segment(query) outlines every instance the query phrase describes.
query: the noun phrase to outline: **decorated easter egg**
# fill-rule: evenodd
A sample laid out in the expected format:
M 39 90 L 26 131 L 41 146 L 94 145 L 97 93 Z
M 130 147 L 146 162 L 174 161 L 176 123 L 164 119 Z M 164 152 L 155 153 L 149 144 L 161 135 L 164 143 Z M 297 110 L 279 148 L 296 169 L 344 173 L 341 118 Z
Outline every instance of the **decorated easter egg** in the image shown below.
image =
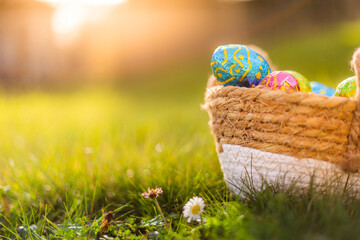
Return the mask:
M 276 89 L 290 92 L 299 91 L 300 91 L 300 87 L 298 82 L 296 78 L 291 74 L 287 72 L 283 71 L 274 71 L 268 75 L 260 82 L 259 86 L 265 86 L 270 88 L 274 90 Z
M 270 67 L 265 58 L 247 46 L 231 44 L 218 47 L 213 54 L 211 62 L 211 66 L 213 74 L 216 78 L 219 83 L 225 86 L 232 85 L 232 86 L 249 87 L 253 87 L 259 84 L 259 83 L 265 76 L 271 72 Z
M 286 72 L 291 74 L 297 81 L 299 84 L 301 93 L 302 92 L 311 92 L 312 90 L 312 89 L 308 80 L 304 76 L 297 72 L 288 70 L 284 72 Z
M 339 96 L 343 97 L 352 98 L 355 96 L 356 92 L 356 77 L 350 77 L 341 82 L 337 87 L 335 92 L 335 96 Z
M 317 94 L 330 97 L 334 95 L 335 91 L 336 90 L 323 84 L 315 81 L 310 81 L 310 85 L 312 89 L 312 93 L 313 92 Z

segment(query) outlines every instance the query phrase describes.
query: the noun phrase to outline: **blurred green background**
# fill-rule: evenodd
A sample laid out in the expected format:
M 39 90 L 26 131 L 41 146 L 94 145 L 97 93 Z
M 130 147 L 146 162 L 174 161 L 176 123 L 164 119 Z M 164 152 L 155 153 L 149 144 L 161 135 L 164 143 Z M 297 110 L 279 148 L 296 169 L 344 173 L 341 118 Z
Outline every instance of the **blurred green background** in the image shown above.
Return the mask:
M 124 204 L 131 206 L 127 211 L 137 216 L 150 216 L 156 211 L 139 196 L 148 186 L 164 188 L 164 196 L 159 200 L 165 211 L 180 213 L 184 202 L 195 194 L 210 194 L 211 199 L 224 200 L 227 194 L 208 123 L 208 115 L 200 109 L 210 69 L 210 58 L 217 45 L 232 43 L 257 45 L 266 51 L 278 69 L 298 71 L 312 81 L 319 81 L 334 87 L 342 80 L 352 75 L 349 63 L 353 52 L 360 44 L 360 2 L 356 0 L 293 0 L 289 1 L 269 0 L 238 1 L 234 0 L 163 1 L 157 0 L 68 1 L 64 0 L 35 1 L 27 0 L 0 0 L 0 187 L 2 223 L 11 218 L 9 229 L 16 230 L 19 225 L 44 224 L 43 214 L 56 223 L 71 221 L 80 216 L 98 216 L 102 214 L 101 209 L 113 209 Z

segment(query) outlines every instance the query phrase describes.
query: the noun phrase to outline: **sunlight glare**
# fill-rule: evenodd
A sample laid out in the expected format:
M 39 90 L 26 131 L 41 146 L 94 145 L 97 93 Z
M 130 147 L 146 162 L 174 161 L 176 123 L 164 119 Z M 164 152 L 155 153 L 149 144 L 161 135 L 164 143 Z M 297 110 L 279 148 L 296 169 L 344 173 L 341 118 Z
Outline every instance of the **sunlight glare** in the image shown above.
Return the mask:
M 40 1 L 49 3 L 54 5 L 65 4 L 75 4 L 92 5 L 114 5 L 123 3 L 127 0 L 38 0 Z
M 55 7 L 55 11 L 52 17 L 51 26 L 56 38 L 57 42 L 62 45 L 64 44 L 66 45 L 74 41 L 79 35 L 83 26 L 87 23 L 94 20 L 101 12 L 98 7 L 101 7 L 102 11 L 107 8 L 112 6 L 126 2 L 126 0 L 38 0 L 50 4 Z
M 85 8 L 78 6 L 64 5 L 63 7 L 62 5 L 58 7 L 54 13 L 52 20 L 52 28 L 55 34 L 58 35 L 66 36 L 71 37 L 71 35 L 75 35 L 80 29 L 86 21 L 88 17 L 88 13 Z

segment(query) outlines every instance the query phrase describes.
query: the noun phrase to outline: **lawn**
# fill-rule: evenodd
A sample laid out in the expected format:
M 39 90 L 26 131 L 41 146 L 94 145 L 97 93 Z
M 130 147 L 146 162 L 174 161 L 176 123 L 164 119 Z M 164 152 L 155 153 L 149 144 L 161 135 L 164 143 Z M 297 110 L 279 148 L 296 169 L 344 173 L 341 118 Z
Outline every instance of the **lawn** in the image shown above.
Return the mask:
M 210 55 L 178 67 L 170 68 L 161 74 L 148 75 L 149 82 L 143 84 L 111 87 L 89 87 L 72 91 L 33 91 L 9 93 L 2 91 L 0 95 L 0 237 L 12 239 L 81 239 L 95 238 L 142 239 L 147 238 L 186 239 L 355 239 L 360 237 L 360 201 L 347 196 L 310 191 L 302 194 L 293 189 L 268 188 L 245 199 L 234 196 L 227 191 L 215 150 L 215 146 L 207 124 L 209 116 L 200 109 L 209 72 Z M 301 72 L 311 80 L 321 81 L 334 87 L 342 80 L 351 75 L 348 63 L 356 44 L 360 42 L 360 34 L 351 29 L 358 29 L 360 21 L 339 25 L 319 33 L 309 33 L 280 41 L 256 43 L 267 50 L 279 69 L 292 69 Z M 182 207 L 192 196 L 202 196 L 207 206 L 204 214 L 206 224 L 187 224 L 181 215 Z M 152 201 L 140 196 L 147 188 L 157 186 L 163 189 L 164 194 L 159 196 L 159 203 L 172 226 L 169 230 L 165 229 L 158 211 Z M 115 212 L 115 219 L 106 235 L 99 234 L 102 219 L 109 210 Z

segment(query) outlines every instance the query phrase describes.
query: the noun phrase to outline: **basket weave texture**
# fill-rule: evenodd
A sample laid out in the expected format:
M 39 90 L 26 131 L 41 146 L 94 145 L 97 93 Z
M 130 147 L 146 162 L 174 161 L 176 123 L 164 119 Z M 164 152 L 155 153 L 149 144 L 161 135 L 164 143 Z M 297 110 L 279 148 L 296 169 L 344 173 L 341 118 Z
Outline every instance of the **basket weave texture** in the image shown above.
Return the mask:
M 360 90 L 358 86 L 354 100 L 342 97 L 328 97 L 310 93 L 299 92 L 291 93 L 278 90 L 272 90 L 261 88 L 248 88 L 229 86 L 212 86 L 213 76 L 209 81 L 205 96 L 205 102 L 204 107 L 210 115 L 210 126 L 216 142 L 218 154 L 223 151 L 222 144 L 238 145 L 267 152 L 286 155 L 297 158 L 310 158 L 338 164 L 344 171 L 356 172 L 360 171 Z M 360 87 L 360 48 L 354 53 L 352 64 L 357 76 L 357 83 Z

